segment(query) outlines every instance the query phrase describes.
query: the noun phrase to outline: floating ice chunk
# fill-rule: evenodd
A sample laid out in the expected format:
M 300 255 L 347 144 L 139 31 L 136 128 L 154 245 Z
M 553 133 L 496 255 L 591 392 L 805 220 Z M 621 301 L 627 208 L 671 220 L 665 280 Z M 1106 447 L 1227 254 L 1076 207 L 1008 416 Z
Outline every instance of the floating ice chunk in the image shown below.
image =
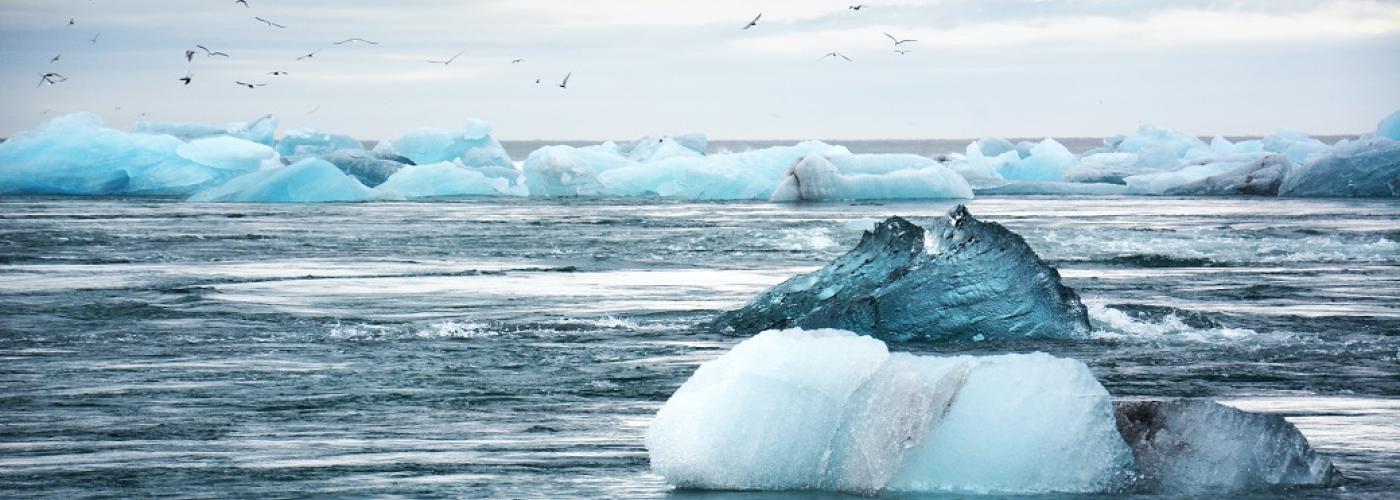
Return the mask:
M 1074 165 L 1065 171 L 1064 180 L 1074 182 L 1124 184 L 1123 178 L 1148 172 L 1154 170 L 1149 167 L 1139 166 L 1139 156 L 1135 153 L 1098 153 L 1084 156 Z
M 200 191 L 191 196 L 188 201 L 195 202 L 274 203 L 357 201 L 371 200 L 379 196 L 376 192 L 366 187 L 353 177 L 347 175 L 334 165 L 321 159 L 311 158 L 286 166 L 256 171 L 233 179 L 221 185 Z
M 901 218 L 891 217 L 866 234 L 855 248 L 818 271 L 793 278 L 764 292 L 743 308 L 720 315 L 712 323 L 718 330 L 741 334 L 786 327 L 839 328 L 894 341 L 921 339 L 967 341 L 979 335 L 989 339 L 1054 338 L 1083 338 L 1089 333 L 1087 312 L 1074 291 L 1062 285 L 1057 271 L 1045 265 L 1019 236 L 997 224 L 976 220 L 960 205 L 941 218 L 927 231 Z M 838 289 L 835 295 L 822 296 L 821 290 Z
M 239 122 L 231 123 L 222 128 L 212 125 L 197 123 L 155 122 L 140 121 L 136 122 L 134 129 L 137 133 L 170 135 L 184 141 L 223 136 L 230 136 L 269 146 L 275 145 L 275 135 L 278 124 L 277 118 L 272 115 L 266 115 L 251 122 Z
M 1106 144 L 1113 146 L 1116 151 L 1136 153 L 1147 147 L 1152 146 L 1171 152 L 1176 158 L 1185 158 L 1190 150 L 1204 150 L 1209 151 L 1210 147 L 1198 137 L 1168 129 L 1150 126 L 1143 126 L 1136 133 L 1106 140 Z
M 1400 141 L 1400 111 L 1396 111 L 1381 121 L 1378 125 L 1375 133 L 1377 137 L 1384 138 L 1394 141 Z
M 506 193 L 510 183 L 502 178 L 491 178 L 476 170 L 457 164 L 443 162 L 431 165 L 404 166 L 376 188 L 383 193 L 396 193 L 409 198 L 452 196 L 492 196 Z
M 1048 138 L 1029 148 L 1027 155 L 1015 160 L 1004 162 L 999 169 L 1000 176 L 1009 180 L 1038 181 L 1056 181 L 1063 180 L 1065 170 L 1076 163 L 1077 157 L 1061 144 L 1053 139 Z
M 894 169 L 886 173 L 873 174 L 865 173 L 843 174 L 831 161 L 820 155 L 814 154 L 808 156 L 795 165 L 770 198 L 770 201 L 819 201 L 842 200 L 919 199 L 970 199 L 973 195 L 971 188 L 963 178 L 952 171 L 929 160 L 923 168 Z
M 1206 164 L 1203 169 L 1229 169 L 1225 172 L 1162 190 L 1163 194 L 1200 196 L 1205 195 L 1242 195 L 1275 196 L 1284 178 L 1293 169 L 1293 164 L 1286 156 L 1266 153 L 1256 153 L 1228 157 Z
M 271 148 L 265 145 L 229 136 L 223 136 L 196 140 L 177 146 L 176 153 L 180 156 L 196 163 L 220 170 L 228 172 L 230 177 L 265 168 L 275 167 L 282 165 L 277 160 L 277 153 Z
M 776 147 L 737 153 L 711 155 L 703 158 L 675 157 L 648 164 L 630 163 L 599 173 L 597 178 L 603 187 L 603 194 L 632 197 L 660 196 L 694 200 L 769 199 L 785 173 L 802 158 L 812 153 L 842 154 L 849 151 L 816 141 L 808 141 L 792 146 Z
M 918 170 L 937 166 L 941 164 L 929 157 L 911 154 L 859 154 L 839 153 L 837 154 L 826 154 L 825 158 L 832 163 L 841 174 L 887 174 L 907 170 Z
M 1284 180 L 1279 189 L 1279 196 L 1318 197 L 1400 197 L 1400 142 L 1377 138 L 1351 142 L 1339 145 L 1326 155 L 1317 157 L 1301 168 L 1294 169 Z
M 606 149 L 586 148 L 576 148 L 568 146 L 546 146 L 531 153 L 522 166 L 530 197 L 545 197 L 595 196 L 604 194 L 598 179 L 598 174 L 609 170 L 639 165 L 632 161 Z
M 339 150 L 364 150 L 363 144 L 348 135 L 334 134 L 314 129 L 302 129 L 289 132 L 277 143 L 277 152 L 284 157 L 323 156 Z
M 697 151 L 679 143 L 668 137 L 657 138 L 649 137 L 640 140 L 631 147 L 627 155 L 629 159 L 643 163 L 649 163 L 675 157 L 688 157 L 692 158 L 704 156 L 703 151 Z
M 182 195 L 219 182 L 237 173 L 220 167 L 233 166 L 217 154 L 195 154 L 202 159 L 220 165 L 210 166 L 194 162 L 176 153 L 183 144 L 177 139 L 167 135 L 132 134 L 106 128 L 97 114 L 77 113 L 53 119 L 35 130 L 22 132 L 0 144 L 0 193 L 17 194 L 112 195 Z
M 1006 153 L 1017 150 L 1017 146 L 1004 139 L 996 137 L 989 137 L 980 139 L 974 143 L 982 155 L 989 157 L 996 157 Z
M 704 134 L 696 133 L 689 133 L 671 137 L 675 142 L 685 147 L 703 155 L 708 153 L 708 139 Z
M 320 157 L 324 160 L 330 162 L 346 174 L 354 177 L 367 187 L 377 187 L 405 166 L 413 164 L 405 158 L 398 157 L 401 161 L 383 158 L 376 154 L 359 149 L 338 150 Z
M 1082 363 L 1038 353 L 982 357 L 923 357 L 890 353 L 880 341 L 837 330 L 805 330 L 765 331 L 700 367 L 661 408 L 648 431 L 646 443 L 654 470 L 679 487 L 746 490 L 823 489 L 869 494 L 885 491 L 927 492 L 940 491 L 1003 493 L 1106 492 L 1132 469 L 1132 453 L 1117 433 L 1108 394 Z
M 1252 189 L 1272 189 L 1277 187 L 1277 175 L 1282 173 L 1280 164 L 1289 161 L 1285 157 L 1263 153 L 1255 153 L 1218 158 L 1190 164 L 1176 170 L 1131 176 L 1124 179 L 1132 194 L 1162 195 L 1179 188 L 1185 189 L 1182 194 L 1199 191 L 1203 194 L 1214 186 L 1224 190 L 1229 186 L 1244 188 L 1252 185 Z M 1250 174 L 1258 169 L 1258 176 L 1276 176 L 1267 178 L 1256 179 L 1256 175 Z M 1227 194 L 1223 190 L 1218 194 Z M 1215 181 L 1207 180 L 1218 177 Z
M 491 136 L 491 126 L 482 120 L 469 119 L 464 129 L 457 131 L 427 128 L 420 128 L 392 141 L 387 141 L 376 145 L 375 152 L 389 152 L 409 158 L 416 164 L 422 165 L 459 160 L 466 166 L 475 167 L 491 166 L 512 167 L 513 163 L 500 143 Z
M 1297 485 L 1334 485 L 1341 477 L 1328 459 L 1315 453 L 1294 426 L 1279 416 L 1249 413 L 1208 401 L 1179 400 L 1123 402 L 1115 404 L 1117 424 L 1122 436 L 1132 448 L 1138 472 L 1134 489 L 1180 495 L 1195 495 Z
M 1077 182 L 1029 182 L 1017 181 L 990 188 L 976 189 L 974 193 L 990 195 L 1068 195 L 1109 196 L 1126 195 L 1129 191 L 1128 186 L 1120 184 Z

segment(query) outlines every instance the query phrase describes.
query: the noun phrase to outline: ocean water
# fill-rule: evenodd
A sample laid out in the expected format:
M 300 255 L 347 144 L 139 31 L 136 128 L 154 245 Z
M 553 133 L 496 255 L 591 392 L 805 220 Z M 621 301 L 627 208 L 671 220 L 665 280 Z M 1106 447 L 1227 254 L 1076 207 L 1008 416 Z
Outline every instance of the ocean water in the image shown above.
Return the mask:
M 823 265 L 859 240 L 861 231 L 889 214 L 926 222 L 951 208 L 946 202 L 794 205 L 597 200 L 447 200 L 429 203 L 290 205 L 203 205 L 160 199 L 0 198 L 0 497 L 287 497 L 292 496 L 809 498 L 808 494 L 676 492 L 650 471 L 642 438 L 651 416 L 696 367 L 741 340 L 700 331 L 695 325 L 793 275 Z M 973 214 L 1011 227 L 1060 270 L 1089 306 L 1096 333 L 1087 341 L 959 345 L 905 344 L 894 349 L 923 353 L 1043 351 L 1084 360 L 1117 398 L 1201 397 L 1287 417 L 1348 477 L 1343 488 L 1257 492 L 1241 497 L 1395 498 L 1400 480 L 1400 202 L 1268 199 L 982 197 L 968 204 Z

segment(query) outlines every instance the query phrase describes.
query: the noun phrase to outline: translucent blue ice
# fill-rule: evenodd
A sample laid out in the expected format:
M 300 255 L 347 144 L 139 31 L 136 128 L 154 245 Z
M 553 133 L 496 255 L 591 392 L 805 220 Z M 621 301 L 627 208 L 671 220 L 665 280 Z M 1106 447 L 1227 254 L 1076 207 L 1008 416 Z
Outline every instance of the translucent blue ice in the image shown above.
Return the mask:
M 457 164 L 444 162 L 430 165 L 404 166 L 375 189 L 387 194 L 396 194 L 409 198 L 453 196 L 490 196 L 508 193 L 509 183 L 506 179 L 489 177 L 476 170 Z
M 1285 178 L 1279 190 L 1279 196 L 1314 197 L 1400 197 L 1400 142 L 1379 138 L 1371 138 L 1339 144 L 1328 153 L 1315 157 L 1301 168 L 1296 169 Z
M 266 115 L 256 120 L 244 123 L 238 122 L 222 127 L 199 123 L 156 122 L 138 121 L 135 125 L 135 131 L 139 133 L 170 135 L 185 141 L 226 135 L 270 146 L 275 145 L 275 135 L 278 125 L 277 117 L 270 115 Z
M 330 133 L 314 129 L 299 129 L 287 133 L 277 144 L 277 151 L 281 156 L 290 158 L 297 157 L 326 155 L 339 150 L 364 150 L 363 144 L 348 135 Z
M 493 166 L 512 167 L 513 163 L 505 150 L 498 141 L 491 136 L 492 127 L 484 121 L 470 118 L 463 129 L 455 131 L 429 128 L 420 128 L 391 141 L 380 142 L 376 147 L 375 152 L 397 154 L 408 158 L 416 164 L 423 165 L 443 162 L 460 161 L 466 166 L 475 167 Z
M 1381 121 L 1378 125 L 1375 133 L 1379 137 L 1395 141 L 1400 141 L 1400 111 L 1396 111 Z
M 333 164 L 316 158 L 309 158 L 291 165 L 256 171 L 233 179 L 220 185 L 197 192 L 188 199 L 192 202 L 286 203 L 366 201 L 377 198 L 379 194 L 343 172 Z
M 770 197 L 770 201 L 822 201 L 845 200 L 918 199 L 969 199 L 973 197 L 972 189 L 963 178 L 951 170 L 927 159 L 921 168 L 853 160 L 857 155 L 832 155 L 844 159 L 853 172 L 840 169 L 827 157 L 812 153 L 792 168 Z

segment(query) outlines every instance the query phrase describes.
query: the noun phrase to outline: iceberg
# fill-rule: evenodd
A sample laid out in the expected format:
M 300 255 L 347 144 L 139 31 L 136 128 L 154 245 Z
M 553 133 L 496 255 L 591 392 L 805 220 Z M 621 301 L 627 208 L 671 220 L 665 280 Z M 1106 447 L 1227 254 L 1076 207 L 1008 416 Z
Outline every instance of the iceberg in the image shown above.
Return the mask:
M 196 140 L 177 146 L 176 153 L 181 157 L 205 166 L 239 175 L 264 168 L 280 166 L 277 153 L 269 146 L 229 136 L 216 137 Z
M 136 133 L 169 135 L 185 141 L 222 136 L 229 136 L 271 146 L 275 145 L 275 135 L 278 124 L 277 118 L 272 115 L 265 115 L 251 122 L 241 123 L 231 123 L 222 128 L 206 124 L 196 123 L 156 122 L 139 121 L 135 123 L 134 129 Z
M 0 194 L 111 195 L 186 195 L 207 186 L 219 183 L 260 162 L 264 152 L 242 147 L 247 141 L 239 141 L 232 152 L 221 148 L 229 143 L 187 145 L 172 136 L 122 132 L 105 127 L 97 114 L 77 113 L 56 118 L 31 131 L 22 132 L 0 144 Z
M 403 166 L 376 188 L 383 193 L 394 193 L 410 198 L 452 196 L 488 196 L 506 194 L 510 183 L 502 178 L 493 178 L 459 164 L 445 162 L 431 165 Z
M 1064 179 L 1065 170 L 1077 163 L 1077 157 L 1061 144 L 1053 139 L 1048 138 L 1028 149 L 1028 154 L 1024 155 L 1017 159 L 1013 159 L 1002 164 L 999 171 L 1002 177 L 1009 180 L 1032 181 L 1058 181 Z
M 1306 197 L 1400 197 L 1400 142 L 1378 138 L 1370 138 L 1338 145 L 1328 153 L 1315 158 L 1301 168 L 1296 169 L 1285 178 L 1279 188 L 1279 196 Z
M 891 341 L 928 340 L 977 341 L 992 339 L 1055 338 L 1084 338 L 1089 332 L 1087 312 L 1075 291 L 1062 285 L 1058 271 L 1044 264 L 1020 236 L 995 223 L 979 222 L 960 204 L 927 230 L 894 216 L 866 231 L 857 247 L 819 270 L 792 278 L 761 294 L 741 309 L 720 314 L 710 326 L 735 335 L 791 327 L 844 329 Z
M 1039 353 L 976 357 L 937 357 L 890 353 L 881 341 L 841 330 L 796 330 L 763 332 L 699 367 L 658 412 L 645 437 L 652 468 L 674 486 L 689 488 L 744 490 L 832 490 L 871 495 L 881 492 L 948 492 L 1022 494 L 1109 491 L 1132 472 L 1133 453 L 1118 434 L 1108 393 L 1083 363 Z
M 775 147 L 738 153 L 719 154 L 702 157 L 674 157 L 646 164 L 633 162 L 598 174 L 598 180 L 604 187 L 604 194 L 615 196 L 641 197 L 654 196 L 695 200 L 740 200 L 769 199 L 790 168 L 803 158 L 812 153 L 849 153 L 843 148 L 838 148 L 816 141 L 808 141 L 792 146 Z
M 1136 401 L 1115 403 L 1115 411 L 1118 428 L 1135 455 L 1136 470 L 1134 490 L 1191 495 L 1302 485 L 1336 485 L 1342 478 L 1328 459 L 1315 453 L 1298 430 L 1280 416 L 1245 412 L 1210 401 L 1178 400 L 1174 401 Z
M 637 163 L 605 148 L 578 148 L 567 146 L 546 146 L 532 152 L 522 165 L 529 195 L 535 197 L 558 197 L 597 196 L 605 193 L 598 179 L 599 173 L 614 169 L 637 165 Z
M 405 166 L 414 164 L 405 158 L 399 157 L 384 158 L 376 154 L 362 150 L 340 150 L 321 156 L 322 160 L 329 162 L 346 174 L 352 176 L 367 187 L 376 187 L 383 183 L 391 176 Z
M 484 121 L 469 118 L 465 127 L 457 132 L 440 129 L 422 128 L 411 132 L 397 139 L 381 142 L 376 145 L 375 152 L 383 154 L 393 154 L 409 158 L 414 163 L 420 165 L 457 161 L 469 167 L 497 166 L 510 168 L 514 165 L 506 151 L 498 141 L 491 136 L 492 127 Z
M 1376 137 L 1387 139 L 1394 141 L 1400 141 L 1400 110 L 1398 110 L 1378 123 L 1377 128 L 1375 133 Z
M 347 135 L 329 133 L 314 129 L 300 129 L 287 133 L 277 144 L 277 151 L 281 156 L 289 158 L 311 156 L 321 156 L 342 150 L 364 150 L 363 144 Z
M 636 162 L 648 163 L 675 157 L 688 157 L 692 158 L 704 156 L 705 152 L 701 150 L 697 151 L 680 143 L 669 137 L 655 138 L 649 137 L 638 141 L 628 151 L 627 158 Z
M 1104 183 L 1056 182 L 1026 182 L 1019 181 L 1006 183 L 993 187 L 975 189 L 975 193 L 981 195 L 1058 195 L 1081 196 L 1116 196 L 1129 194 L 1128 186 L 1120 184 Z
M 921 168 L 892 168 L 886 173 L 877 174 L 863 173 L 845 174 L 827 158 L 813 153 L 793 167 L 771 196 L 769 201 L 820 201 L 843 200 L 916 199 L 969 199 L 973 197 L 972 189 L 963 178 L 952 171 L 929 160 L 929 164 Z
M 1285 155 L 1266 153 L 1236 155 L 1205 164 L 1202 168 L 1208 171 L 1223 171 L 1225 172 L 1164 189 L 1162 194 L 1200 196 L 1233 195 L 1276 196 L 1283 180 L 1293 168 L 1293 163 Z
M 1155 168 L 1139 165 L 1140 157 L 1135 153 L 1097 153 L 1085 156 L 1064 172 L 1064 179 L 1069 182 L 1094 183 L 1125 184 L 1123 179 L 1129 176 L 1153 172 Z
M 187 201 L 196 202 L 275 203 L 333 202 L 365 201 L 381 197 L 377 192 L 366 187 L 353 177 L 348 176 L 332 164 L 321 159 L 309 158 L 290 165 L 256 171 L 233 179 L 223 184 L 200 191 L 191 196 Z

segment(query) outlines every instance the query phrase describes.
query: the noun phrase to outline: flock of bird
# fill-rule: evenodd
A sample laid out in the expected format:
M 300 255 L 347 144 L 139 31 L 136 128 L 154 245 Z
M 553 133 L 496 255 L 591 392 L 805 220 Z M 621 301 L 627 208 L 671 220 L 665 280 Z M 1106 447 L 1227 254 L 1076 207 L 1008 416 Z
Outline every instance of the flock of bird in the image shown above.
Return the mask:
M 183 52 L 187 63 L 192 62 L 201 50 L 207 58 L 231 58 L 228 53 L 211 49 L 201 44 L 196 44 L 195 48 L 200 50 L 187 49 Z M 67 77 L 56 72 L 47 72 L 41 75 L 39 86 L 54 85 L 67 81 Z M 903 39 L 887 33 L 881 33 L 893 42 L 896 53 L 903 55 L 912 51 L 900 47 L 905 44 L 919 41 L 914 39 Z M 350 44 L 379 45 L 376 41 L 356 37 L 334 42 L 330 45 L 339 46 Z M 449 58 L 440 60 L 428 59 L 426 63 L 449 66 L 466 52 L 460 51 Z M 273 29 L 288 29 L 288 26 L 275 22 L 260 16 L 255 16 L 254 20 L 263 23 Z M 833 51 L 823 55 L 818 59 L 837 58 L 850 62 L 854 60 L 841 52 Z M 758 13 L 755 17 L 743 26 L 741 30 L 748 30 L 758 26 L 764 14 Z M 327 48 L 322 47 L 295 58 L 296 62 L 311 59 Z M 251 89 L 267 86 L 267 83 L 255 83 L 236 80 L 234 84 Z M 187 87 L 194 81 L 194 74 L 187 71 L 185 76 L 176 79 Z M 857 12 L 868 7 L 865 3 L 847 6 L 850 11 Z M 558 87 L 567 89 L 572 72 L 568 72 Z M 277 70 L 266 73 L 270 76 L 287 76 L 289 72 Z M 252 9 L 247 0 L 234 0 L 234 4 Z M 51 58 L 50 63 L 57 63 L 63 57 L 61 53 Z M 98 33 L 88 41 L 95 44 L 102 33 Z M 67 24 L 71 26 L 76 25 L 76 18 L 70 18 Z M 511 64 L 523 63 L 524 59 L 511 59 Z M 534 83 L 540 84 L 543 79 L 537 78 Z

